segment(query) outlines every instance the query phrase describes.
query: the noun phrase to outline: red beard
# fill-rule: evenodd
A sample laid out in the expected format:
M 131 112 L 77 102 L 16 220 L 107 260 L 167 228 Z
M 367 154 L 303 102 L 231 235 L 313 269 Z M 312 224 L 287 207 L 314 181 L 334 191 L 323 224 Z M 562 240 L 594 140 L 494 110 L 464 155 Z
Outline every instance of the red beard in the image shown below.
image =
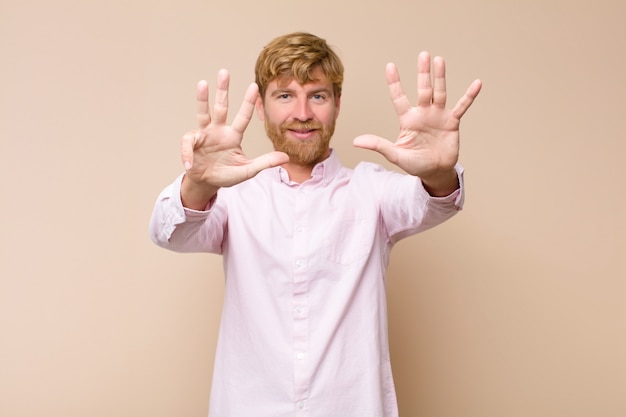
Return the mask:
M 308 166 L 312 166 L 324 159 L 329 148 L 329 144 L 335 128 L 334 120 L 330 125 L 326 126 L 316 122 L 285 122 L 278 126 L 270 123 L 266 117 L 265 122 L 266 132 L 273 144 L 275 150 L 285 152 L 290 158 L 290 162 L 299 165 Z M 304 132 L 314 130 L 316 131 L 311 138 L 305 140 L 289 137 L 289 131 L 299 131 Z

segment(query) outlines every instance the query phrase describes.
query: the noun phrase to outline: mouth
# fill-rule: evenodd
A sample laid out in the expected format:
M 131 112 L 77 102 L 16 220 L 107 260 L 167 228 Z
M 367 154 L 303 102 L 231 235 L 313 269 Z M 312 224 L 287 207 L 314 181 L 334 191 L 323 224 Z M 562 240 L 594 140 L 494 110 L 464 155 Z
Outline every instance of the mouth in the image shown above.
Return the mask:
M 287 129 L 287 133 L 288 132 L 290 136 L 297 138 L 295 139 L 304 140 L 308 140 L 314 137 L 316 137 L 317 133 L 317 129 Z

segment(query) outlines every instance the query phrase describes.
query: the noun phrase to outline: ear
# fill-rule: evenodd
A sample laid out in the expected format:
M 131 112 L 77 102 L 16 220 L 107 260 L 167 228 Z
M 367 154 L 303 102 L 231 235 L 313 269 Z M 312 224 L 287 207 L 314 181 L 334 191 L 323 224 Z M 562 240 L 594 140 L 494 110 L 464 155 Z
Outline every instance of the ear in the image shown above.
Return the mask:
M 265 115 L 264 110 L 263 101 L 261 97 L 257 97 L 255 104 L 256 112 L 258 118 L 263 122 L 265 121 Z

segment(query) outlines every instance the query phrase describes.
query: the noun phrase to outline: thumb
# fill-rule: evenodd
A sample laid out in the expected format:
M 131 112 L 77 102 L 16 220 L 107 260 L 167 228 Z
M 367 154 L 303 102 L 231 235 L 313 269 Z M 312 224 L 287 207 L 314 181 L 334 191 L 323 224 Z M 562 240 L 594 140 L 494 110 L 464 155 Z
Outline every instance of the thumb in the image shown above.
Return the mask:
M 287 154 L 283 152 L 274 151 L 259 156 L 250 161 L 250 162 L 247 166 L 247 175 L 249 179 L 257 175 L 262 170 L 284 164 L 289 162 L 289 158 Z
M 370 134 L 364 134 L 356 137 L 353 141 L 353 145 L 360 148 L 372 150 L 378 152 L 383 155 L 386 159 L 393 163 L 397 162 L 397 150 L 395 146 L 388 140 L 378 136 Z

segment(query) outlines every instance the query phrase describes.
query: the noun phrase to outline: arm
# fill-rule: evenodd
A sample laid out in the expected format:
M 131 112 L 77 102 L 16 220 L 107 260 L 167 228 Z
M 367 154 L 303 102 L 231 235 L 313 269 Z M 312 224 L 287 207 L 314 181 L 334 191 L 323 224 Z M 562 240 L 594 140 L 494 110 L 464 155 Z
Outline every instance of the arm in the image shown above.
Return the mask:
M 216 98 L 212 115 L 209 109 L 209 99 L 208 86 L 205 81 L 199 81 L 197 88 L 198 118 L 199 128 L 185 134 L 181 140 L 181 158 L 186 171 L 175 182 L 163 190 L 156 202 L 150 224 L 151 239 L 158 245 L 175 251 L 188 252 L 204 251 L 220 253 L 227 214 L 222 206 L 217 210 L 214 206 L 209 214 L 208 207 L 220 187 L 231 186 L 251 178 L 264 169 L 284 163 L 288 161 L 287 155 L 280 152 L 271 152 L 253 159 L 246 158 L 241 148 L 243 134 L 251 118 L 258 93 L 256 83 L 249 86 L 240 109 L 230 126 L 227 125 L 229 74 L 223 70 L 218 75 Z
M 208 211 L 197 211 L 183 207 L 181 200 L 181 184 L 183 175 L 181 175 L 160 193 L 155 204 L 150 222 L 150 236 L 152 241 L 159 246 L 176 252 L 200 252 L 221 253 L 227 217 L 224 206 L 217 203 L 213 204 Z
M 208 86 L 205 81 L 199 81 L 197 88 L 197 100 L 199 129 L 188 132 L 181 138 L 181 157 L 186 170 L 181 187 L 181 200 L 185 207 L 197 210 L 204 210 L 220 187 L 231 186 L 251 178 L 264 169 L 288 162 L 288 156 L 281 152 L 271 152 L 249 160 L 244 154 L 241 147 L 242 136 L 253 114 L 255 102 L 258 96 L 258 89 L 255 83 L 249 86 L 240 109 L 230 126 L 227 125 L 229 76 L 228 71 L 222 70 L 218 74 L 216 97 L 212 115 L 209 108 L 209 97 Z
M 388 160 L 410 174 L 420 178 L 425 188 L 431 196 L 439 197 L 448 195 L 459 187 L 459 180 L 455 168 L 459 154 L 459 133 L 460 119 L 469 108 L 480 91 L 482 84 L 480 80 L 474 80 L 464 95 L 451 110 L 445 108 L 446 102 L 445 62 L 440 56 L 433 59 L 433 78 L 431 82 L 430 57 L 427 52 L 421 52 L 418 58 L 418 97 L 416 106 L 412 106 L 401 85 L 397 69 L 394 64 L 387 64 L 386 76 L 392 101 L 400 122 L 400 131 L 395 143 L 374 135 L 363 135 L 354 139 L 354 146 L 377 151 Z

